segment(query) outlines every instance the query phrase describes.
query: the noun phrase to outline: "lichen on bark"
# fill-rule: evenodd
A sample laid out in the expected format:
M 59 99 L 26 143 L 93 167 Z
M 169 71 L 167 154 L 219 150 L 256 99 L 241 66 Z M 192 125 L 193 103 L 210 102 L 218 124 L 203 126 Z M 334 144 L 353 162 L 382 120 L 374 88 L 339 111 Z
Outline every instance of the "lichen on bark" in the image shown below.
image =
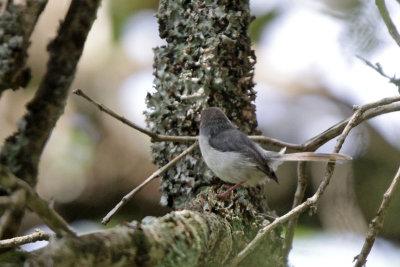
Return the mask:
M 200 112 L 207 106 L 217 106 L 223 109 L 229 118 L 239 129 L 248 134 L 257 134 L 254 100 L 256 96 L 254 89 L 253 76 L 255 56 L 247 30 L 252 19 L 250 13 L 248 1 L 225 1 L 183 0 L 175 1 L 161 0 L 157 16 L 159 24 L 160 36 L 167 41 L 167 45 L 155 48 L 154 75 L 155 93 L 147 95 L 147 104 L 150 110 L 146 113 L 148 127 L 157 133 L 171 135 L 189 135 L 194 136 L 198 134 Z M 252 239 L 260 228 L 268 221 L 263 213 L 269 213 L 263 185 L 250 189 L 242 188 L 230 195 L 230 200 L 225 202 L 215 198 L 215 192 L 220 185 L 209 186 L 216 183 L 212 177 L 212 173 L 205 165 L 198 150 L 180 161 L 175 167 L 164 174 L 161 181 L 162 203 L 176 209 L 187 208 L 201 212 L 213 212 L 229 224 L 231 228 L 229 235 L 232 240 L 232 246 L 226 256 L 231 259 Z M 280 228 L 270 234 L 269 239 L 245 260 L 249 266 L 286 266 L 286 261 L 282 253 L 282 239 L 280 235 Z M 153 160 L 157 165 L 162 166 L 185 149 L 189 145 L 164 142 L 152 144 Z M 227 264 L 230 260 L 222 260 L 218 257 L 219 262 L 213 262 L 208 258 L 206 264 Z
M 157 16 L 159 24 L 160 36 L 166 40 L 168 44 L 154 49 L 155 54 L 154 71 L 155 77 L 154 84 L 157 92 L 147 96 L 147 104 L 150 110 L 146 114 L 149 128 L 159 133 L 173 135 L 198 135 L 199 114 L 204 107 L 211 106 L 218 106 L 224 109 L 231 120 L 243 131 L 247 133 L 255 133 L 257 125 L 254 106 L 255 94 L 253 87 L 253 70 L 255 58 L 247 31 L 251 18 L 247 1 L 205 1 L 201 0 L 187 1 L 171 1 L 161 0 Z M 212 175 L 205 166 L 198 151 L 188 156 L 173 169 L 169 170 L 162 178 L 161 190 L 163 195 L 162 203 L 177 208 L 182 207 L 186 201 L 194 196 L 197 188 L 204 184 L 209 184 Z M 152 145 L 154 161 L 159 167 L 165 164 L 188 146 L 163 142 Z
M 11 89 L 15 90 L 26 85 L 29 81 L 30 77 L 30 70 L 25 66 L 27 58 L 27 50 L 30 43 L 29 40 L 37 20 L 44 8 L 48 0 L 16 1 L 11 1 L 5 0 L 0 2 L 2 9 L 0 16 L 0 96 L 3 91 L 7 89 Z

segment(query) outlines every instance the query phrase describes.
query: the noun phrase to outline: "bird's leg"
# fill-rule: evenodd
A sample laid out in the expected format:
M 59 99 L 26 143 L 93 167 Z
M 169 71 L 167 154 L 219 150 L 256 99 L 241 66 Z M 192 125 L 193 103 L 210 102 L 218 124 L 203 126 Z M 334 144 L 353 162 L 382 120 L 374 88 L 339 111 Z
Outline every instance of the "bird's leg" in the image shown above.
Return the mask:
M 235 189 L 242 185 L 245 181 L 242 181 L 234 185 L 227 189 L 228 190 L 223 193 L 217 195 L 217 197 L 222 199 L 226 199 L 226 198 L 230 192 L 231 192 Z

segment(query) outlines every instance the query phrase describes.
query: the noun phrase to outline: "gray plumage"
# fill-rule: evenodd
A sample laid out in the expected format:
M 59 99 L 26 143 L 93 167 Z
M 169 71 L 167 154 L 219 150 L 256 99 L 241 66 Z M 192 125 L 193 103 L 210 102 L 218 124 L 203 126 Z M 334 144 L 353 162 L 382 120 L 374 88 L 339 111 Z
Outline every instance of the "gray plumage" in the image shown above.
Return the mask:
M 275 172 L 278 166 L 285 161 L 324 161 L 347 160 L 352 159 L 348 156 L 340 154 L 329 154 L 308 152 L 287 154 L 283 154 L 285 148 L 280 153 L 265 150 L 255 143 L 244 134 L 236 129 L 236 128 L 219 108 L 211 107 L 203 110 L 201 114 L 199 141 L 200 148 L 203 158 L 208 166 L 221 180 L 231 183 L 242 183 L 246 186 L 254 186 L 268 178 L 278 181 Z

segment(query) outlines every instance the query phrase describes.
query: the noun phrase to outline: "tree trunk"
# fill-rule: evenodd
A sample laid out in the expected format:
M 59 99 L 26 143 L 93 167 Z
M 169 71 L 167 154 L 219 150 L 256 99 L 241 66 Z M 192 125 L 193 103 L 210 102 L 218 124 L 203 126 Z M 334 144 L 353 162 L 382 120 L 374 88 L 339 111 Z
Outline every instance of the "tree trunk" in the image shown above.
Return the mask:
M 24 261 L 28 266 L 180 266 L 229 266 L 229 262 L 254 238 L 260 228 L 269 222 L 270 215 L 263 186 L 251 189 L 241 188 L 231 194 L 226 201 L 219 200 L 215 195 L 221 190 L 221 182 L 217 179 L 212 179 L 212 174 L 205 165 L 197 149 L 192 155 L 188 155 L 162 177 L 162 203 L 180 211 L 174 211 L 160 218 L 147 217 L 140 222 L 82 236 L 78 238 L 66 237 L 51 240 L 48 246 L 35 252 L 22 254 L 18 257 L 13 257 L 15 265 Z M 155 93 L 147 96 L 148 106 L 151 111 L 146 114 L 149 128 L 158 133 L 172 135 L 197 135 L 199 126 L 199 114 L 206 106 L 217 106 L 224 109 L 229 118 L 243 131 L 249 134 L 255 134 L 257 125 L 254 104 L 255 96 L 253 78 L 253 72 L 255 57 L 247 31 L 251 20 L 248 1 L 219 1 L 185 0 L 175 1 L 161 0 L 157 16 L 159 21 L 161 37 L 166 39 L 168 45 L 155 49 Z M 281 228 L 277 228 L 252 252 L 240 263 L 247 266 L 286 266 L 281 235 Z M 185 149 L 188 145 L 165 142 L 159 142 L 152 145 L 154 162 L 161 167 Z
M 253 76 L 255 57 L 247 31 L 251 20 L 248 1 L 160 1 L 158 16 L 160 36 L 168 42 L 167 46 L 155 48 L 155 93 L 147 97 L 150 112 L 146 114 L 149 128 L 158 133 L 172 135 L 197 135 L 199 127 L 199 114 L 206 106 L 217 106 L 222 108 L 228 116 L 240 129 L 248 134 L 255 134 L 257 125 L 254 101 L 256 95 L 254 89 Z M 162 177 L 161 191 L 163 195 L 161 203 L 176 209 L 185 208 L 201 211 L 211 211 L 226 219 L 225 203 L 216 200 L 208 185 L 213 182 L 212 175 L 201 158 L 199 150 L 192 154 L 188 155 Z M 258 213 L 269 212 L 263 186 L 249 190 L 241 189 L 239 195 L 245 201 L 230 208 L 227 222 L 231 225 L 234 233 L 240 232 L 240 236 L 232 237 L 235 241 L 230 252 L 232 257 L 250 240 L 261 226 Z M 162 167 L 171 159 L 186 149 L 188 145 L 162 142 L 152 145 L 154 162 Z M 278 237 L 274 242 L 268 241 L 263 245 L 262 263 L 253 266 L 277 266 L 284 265 L 280 241 Z M 252 207 L 246 210 L 247 204 Z M 274 255 L 269 254 L 272 250 Z

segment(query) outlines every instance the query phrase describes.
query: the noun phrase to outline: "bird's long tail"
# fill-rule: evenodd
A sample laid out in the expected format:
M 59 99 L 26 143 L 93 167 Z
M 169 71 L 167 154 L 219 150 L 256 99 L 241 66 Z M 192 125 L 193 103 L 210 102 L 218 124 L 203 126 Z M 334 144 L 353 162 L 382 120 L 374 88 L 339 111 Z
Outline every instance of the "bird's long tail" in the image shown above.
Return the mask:
M 336 153 L 325 153 L 303 152 L 298 152 L 300 153 L 282 154 L 278 153 L 270 156 L 269 158 L 272 160 L 285 161 L 313 161 L 326 162 L 330 162 L 338 160 L 353 160 L 350 156 L 342 154 Z
M 277 152 L 265 151 L 265 157 L 268 161 L 271 168 L 275 171 L 283 162 L 288 161 L 308 161 L 327 162 L 342 161 L 353 160 L 350 156 L 342 154 L 336 153 L 326 153 L 304 152 L 294 153 L 288 154 L 284 154 L 287 148 L 283 148 L 279 153 Z

